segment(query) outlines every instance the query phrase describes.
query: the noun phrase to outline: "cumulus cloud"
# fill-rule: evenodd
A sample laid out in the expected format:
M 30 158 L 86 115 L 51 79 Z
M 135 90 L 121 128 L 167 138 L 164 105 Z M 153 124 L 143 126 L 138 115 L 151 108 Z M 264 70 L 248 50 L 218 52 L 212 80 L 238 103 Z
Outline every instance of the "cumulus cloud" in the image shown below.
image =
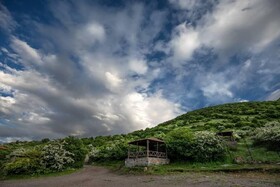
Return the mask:
M 185 23 L 183 23 L 175 28 L 174 31 L 172 40 L 170 42 L 170 47 L 172 50 L 174 54 L 172 55 L 174 56 L 173 60 L 179 62 L 187 60 L 189 60 L 194 52 L 201 44 L 198 37 L 199 37 L 198 32 L 196 32 L 192 27 L 188 28 Z
M 144 55 L 150 51 L 145 47 L 149 47 L 159 31 L 165 16 L 161 11 L 154 11 L 146 12 L 143 4 L 129 4 L 123 9 L 117 9 L 93 5 L 84 1 L 78 4 L 74 2 L 61 2 L 50 6 L 54 16 L 60 24 L 45 24 L 34 22 L 38 33 L 41 37 L 37 40 L 43 44 L 47 43 L 51 45 L 40 45 L 36 50 L 28 40 L 11 35 L 9 47 L 18 57 L 14 61 L 24 66 L 23 70 L 6 67 L 0 73 L 0 85 L 2 90 L 13 91 L 12 96 L 1 96 L 1 118 L 5 120 L 7 125 L 0 125 L 0 136 L 4 140 L 24 137 L 34 139 L 45 137 L 57 138 L 69 135 L 84 136 L 92 136 L 131 132 L 135 130 L 153 126 L 159 123 L 172 118 L 181 113 L 180 105 L 168 100 L 159 92 L 147 92 L 147 89 L 156 76 L 156 69 L 149 67 Z M 71 17 L 74 6 L 76 18 Z M 149 16 L 149 20 L 144 19 L 145 14 Z M 77 16 L 83 22 L 77 22 Z M 150 28 L 151 24 L 158 28 Z
M 279 1 L 268 0 L 270 1 L 258 1 L 222 1 L 215 6 L 211 12 L 208 12 L 200 19 L 196 25 L 181 24 L 172 31 L 175 33 L 171 41 L 171 48 L 174 52 L 174 59 L 189 60 L 192 56 L 195 50 L 202 46 L 212 48 L 223 58 L 233 55 L 239 52 L 245 52 L 258 53 L 262 51 L 274 41 L 280 37 L 280 32 L 278 28 L 280 27 L 280 22 L 278 18 L 280 15 L 279 11 L 280 5 Z M 192 7 L 197 3 L 182 3 L 179 0 L 177 3 L 182 7 Z

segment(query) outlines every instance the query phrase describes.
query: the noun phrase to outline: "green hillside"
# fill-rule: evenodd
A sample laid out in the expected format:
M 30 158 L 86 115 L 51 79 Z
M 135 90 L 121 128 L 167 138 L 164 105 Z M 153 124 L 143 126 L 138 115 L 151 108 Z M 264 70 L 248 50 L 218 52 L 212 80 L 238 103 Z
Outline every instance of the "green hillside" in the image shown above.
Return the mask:
M 55 140 L 44 139 L 40 141 L 22 142 L 15 142 L 4 145 L 0 147 L 0 169 L 3 175 L 34 174 L 42 174 L 53 172 L 62 171 L 68 168 L 78 168 L 83 166 L 83 161 L 87 153 L 89 157 L 89 163 L 96 162 L 104 162 L 119 161 L 122 163 L 127 156 L 128 142 L 148 137 L 154 137 L 159 138 L 165 141 L 168 149 L 168 155 L 172 163 L 184 162 L 185 163 L 202 163 L 219 162 L 229 164 L 235 163 L 242 164 L 254 163 L 263 164 L 272 164 L 280 162 L 280 100 L 276 101 L 256 102 L 249 102 L 226 104 L 209 107 L 189 112 L 169 121 L 160 124 L 154 127 L 136 131 L 126 134 L 107 136 L 102 136 L 80 139 L 73 137 Z M 233 132 L 234 142 L 230 142 L 226 139 L 222 137 L 216 136 L 216 132 L 222 132 L 229 131 Z
M 180 127 L 186 126 L 190 128 L 194 131 L 206 130 L 215 131 L 219 131 L 227 129 L 229 130 L 240 131 L 238 130 L 250 131 L 255 128 L 263 126 L 269 122 L 278 121 L 279 123 L 280 117 L 280 101 L 268 101 L 266 102 L 250 102 L 236 103 L 226 104 L 204 108 L 187 113 L 177 117 L 174 119 L 158 125 L 152 130 L 156 130 L 163 131 L 168 130 Z

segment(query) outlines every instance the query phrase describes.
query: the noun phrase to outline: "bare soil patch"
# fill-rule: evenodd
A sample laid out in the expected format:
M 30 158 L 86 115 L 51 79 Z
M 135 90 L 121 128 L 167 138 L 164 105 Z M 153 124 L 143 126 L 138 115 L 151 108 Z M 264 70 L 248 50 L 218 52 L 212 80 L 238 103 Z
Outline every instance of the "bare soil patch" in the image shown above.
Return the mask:
M 30 187 L 34 186 L 47 187 L 51 186 L 54 187 L 72 186 L 79 187 L 95 187 L 103 186 L 114 187 L 133 186 L 137 187 L 164 186 L 176 186 L 180 187 L 187 186 L 193 186 L 197 187 L 208 186 L 244 186 L 248 187 L 252 186 L 256 187 L 261 186 L 280 186 L 280 178 L 279 174 L 273 174 L 257 172 L 235 173 L 211 173 L 189 172 L 179 174 L 165 175 L 121 175 L 111 171 L 103 167 L 91 166 L 86 166 L 85 168 L 73 174 L 55 177 L 46 177 L 34 179 L 28 179 L 12 180 L 0 181 L 0 187 Z

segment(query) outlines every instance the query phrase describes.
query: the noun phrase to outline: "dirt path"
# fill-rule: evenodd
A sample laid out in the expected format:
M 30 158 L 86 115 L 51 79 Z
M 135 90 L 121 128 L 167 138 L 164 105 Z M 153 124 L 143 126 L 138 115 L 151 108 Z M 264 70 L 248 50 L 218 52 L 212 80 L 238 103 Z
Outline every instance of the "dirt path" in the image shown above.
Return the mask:
M 79 187 L 120 187 L 131 186 L 135 187 L 166 186 L 176 186 L 180 187 L 187 186 L 216 186 L 247 186 L 245 187 L 254 186 L 280 186 L 280 176 L 277 174 L 253 173 L 185 173 L 181 174 L 160 176 L 150 175 L 120 175 L 112 172 L 102 167 L 88 166 L 78 172 L 69 175 L 54 177 L 49 177 L 34 179 L 12 180 L 4 181 L 0 181 L 0 187 L 30 187 L 34 186 L 47 187 L 68 187 L 72 186 Z

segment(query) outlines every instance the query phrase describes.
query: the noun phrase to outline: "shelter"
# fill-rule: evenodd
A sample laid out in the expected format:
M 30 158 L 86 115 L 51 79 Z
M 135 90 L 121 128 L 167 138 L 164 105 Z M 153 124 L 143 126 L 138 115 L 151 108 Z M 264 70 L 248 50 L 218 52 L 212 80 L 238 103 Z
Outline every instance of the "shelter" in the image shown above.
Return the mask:
M 146 138 L 144 139 L 136 140 L 129 143 L 128 153 L 128 157 L 125 161 L 125 165 L 128 167 L 139 166 L 146 166 L 163 164 L 167 164 L 169 163 L 169 159 L 167 157 L 167 152 L 165 143 L 161 140 L 156 138 Z
M 226 138 L 230 141 L 235 141 L 235 139 L 233 135 L 233 131 L 223 131 L 221 132 L 217 132 L 216 135 L 219 136 Z
M 219 136 L 225 141 L 226 145 L 233 149 L 236 149 L 237 147 L 237 143 L 234 137 L 233 131 L 224 131 L 220 132 L 217 132 L 216 135 Z

